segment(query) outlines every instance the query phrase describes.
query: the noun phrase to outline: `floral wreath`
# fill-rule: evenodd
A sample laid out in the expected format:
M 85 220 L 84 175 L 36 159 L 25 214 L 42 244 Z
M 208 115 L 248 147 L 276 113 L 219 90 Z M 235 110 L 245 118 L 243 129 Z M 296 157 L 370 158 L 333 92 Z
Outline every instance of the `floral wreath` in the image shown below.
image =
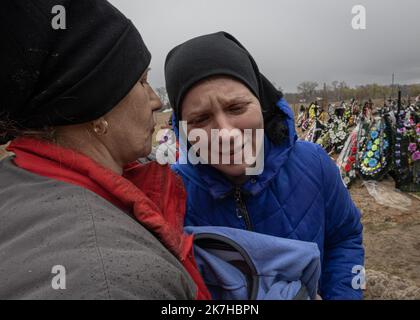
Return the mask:
M 376 180 L 382 177 L 387 171 L 390 162 L 390 140 L 391 136 L 388 131 L 390 127 L 386 120 L 386 116 L 376 119 L 368 132 L 367 137 L 365 137 L 364 142 L 360 151 L 359 163 L 358 166 L 359 172 L 363 178 Z
M 329 143 L 336 152 L 340 152 L 342 150 L 347 138 L 347 131 L 348 129 L 346 123 L 340 118 L 336 116 L 333 116 L 332 121 L 329 123 L 328 128 Z
M 397 120 L 396 141 L 395 145 L 394 158 L 396 178 L 396 183 L 397 187 L 405 191 L 412 191 L 416 192 L 420 191 L 420 123 L 415 120 L 420 117 L 412 110 L 407 111 L 401 110 L 399 115 L 397 115 Z

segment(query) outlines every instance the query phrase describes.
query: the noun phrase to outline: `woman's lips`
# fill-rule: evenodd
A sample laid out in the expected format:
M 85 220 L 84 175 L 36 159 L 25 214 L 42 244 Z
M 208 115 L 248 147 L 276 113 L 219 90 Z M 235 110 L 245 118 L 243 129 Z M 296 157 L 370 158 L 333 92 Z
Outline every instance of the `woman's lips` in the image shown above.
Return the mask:
M 244 149 L 244 145 L 243 145 L 239 148 L 237 148 L 231 151 L 231 149 L 230 147 L 228 152 L 219 152 L 219 155 L 223 156 L 230 155 L 228 156 L 233 156 Z

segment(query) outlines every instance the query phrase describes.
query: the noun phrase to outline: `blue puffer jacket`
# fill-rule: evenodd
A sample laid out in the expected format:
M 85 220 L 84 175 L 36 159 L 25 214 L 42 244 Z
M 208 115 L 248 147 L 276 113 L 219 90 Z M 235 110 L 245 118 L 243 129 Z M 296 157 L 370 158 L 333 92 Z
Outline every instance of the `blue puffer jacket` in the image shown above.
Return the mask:
M 287 124 L 289 131 L 289 139 L 280 146 L 275 146 L 266 137 L 264 146 L 265 164 L 263 173 L 249 180 L 239 188 L 234 186 L 217 170 L 208 165 L 175 164 L 171 167 L 183 178 L 188 196 L 185 225 L 202 226 L 223 226 L 246 229 L 270 235 L 317 243 L 321 254 L 322 272 L 319 286 L 322 299 L 362 299 L 362 290 L 352 288 L 352 281 L 357 274 L 352 273 L 354 266 L 364 266 L 364 249 L 362 243 L 362 226 L 360 220 L 360 215 L 342 181 L 337 167 L 321 147 L 314 144 L 297 140 L 294 125 L 294 116 L 286 102 L 283 98 L 276 104 L 287 116 Z

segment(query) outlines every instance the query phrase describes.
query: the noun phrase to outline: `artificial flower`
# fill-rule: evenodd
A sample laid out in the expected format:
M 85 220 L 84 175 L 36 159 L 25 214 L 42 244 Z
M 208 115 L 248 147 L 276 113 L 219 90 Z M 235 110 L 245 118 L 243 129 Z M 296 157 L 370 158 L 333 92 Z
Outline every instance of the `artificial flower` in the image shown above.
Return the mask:
M 369 167 L 374 168 L 372 167 L 376 167 L 376 166 L 378 163 L 379 162 L 375 159 L 370 159 L 369 162 Z
M 408 150 L 412 153 L 416 151 L 417 150 L 417 146 L 416 143 L 410 143 L 408 147 Z

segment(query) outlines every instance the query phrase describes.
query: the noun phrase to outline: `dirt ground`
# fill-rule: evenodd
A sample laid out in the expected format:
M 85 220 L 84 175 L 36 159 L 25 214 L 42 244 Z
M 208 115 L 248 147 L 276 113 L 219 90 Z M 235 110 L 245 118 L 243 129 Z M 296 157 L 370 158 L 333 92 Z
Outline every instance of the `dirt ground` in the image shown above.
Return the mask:
M 368 192 L 362 181 L 358 180 L 350 187 L 350 192 L 355 203 L 361 211 L 364 228 L 364 242 L 366 253 L 365 263 L 367 278 L 367 289 L 365 293 L 365 299 L 420 299 L 420 200 L 414 195 L 404 193 L 411 201 L 411 205 L 406 211 L 378 204 Z M 394 186 L 393 180 L 389 177 L 380 183 L 390 188 Z

